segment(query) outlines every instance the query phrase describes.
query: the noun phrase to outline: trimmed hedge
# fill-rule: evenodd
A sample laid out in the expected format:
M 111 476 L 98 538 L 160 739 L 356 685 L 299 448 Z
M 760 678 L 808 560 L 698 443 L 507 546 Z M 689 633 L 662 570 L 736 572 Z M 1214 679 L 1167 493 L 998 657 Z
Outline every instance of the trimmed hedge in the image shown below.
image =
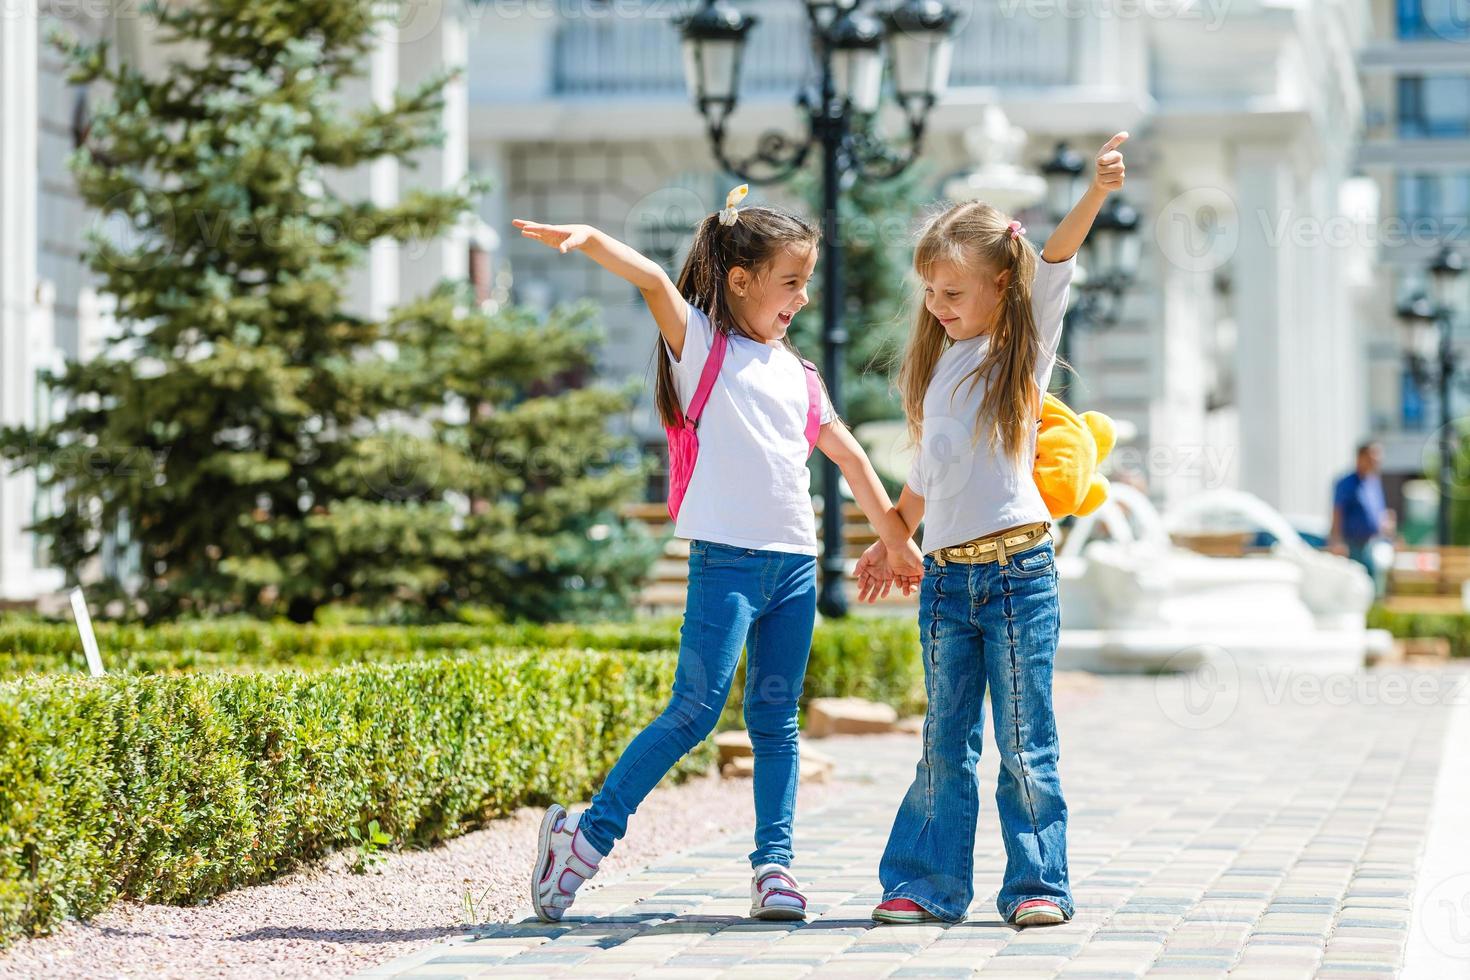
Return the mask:
M 160 625 L 152 628 L 103 622 L 94 624 L 99 647 L 106 669 L 152 673 L 235 667 L 320 666 L 372 660 L 403 659 L 429 652 L 496 647 L 616 649 L 649 651 L 678 648 L 678 621 L 660 620 L 634 624 L 515 624 L 416 626 L 307 626 L 238 621 Z M 76 628 L 72 623 L 45 623 L 0 617 L 0 673 L 87 671 Z
M 551 649 L 574 648 L 639 651 L 677 650 L 680 642 L 678 619 L 626 624 L 573 625 L 569 624 L 407 627 L 326 627 L 265 624 L 175 625 L 149 629 L 98 623 L 98 641 L 107 670 L 143 673 L 293 667 L 316 669 L 352 662 L 397 661 L 447 653 L 509 647 Z M 916 621 L 907 617 L 865 617 L 821 622 L 816 627 L 805 689 L 806 696 L 858 696 L 891 704 L 904 713 L 923 709 L 924 693 Z M 65 624 L 0 626 L 0 674 L 67 671 L 86 672 L 74 626 Z M 732 707 L 738 707 L 743 672 L 732 694 Z
M 423 647 L 390 644 L 385 646 L 352 651 L 252 654 L 198 649 L 101 651 L 101 655 L 108 674 L 190 674 L 220 672 L 244 673 L 288 669 L 315 671 L 362 663 L 388 663 L 423 660 L 448 656 L 458 657 L 479 655 L 500 648 L 490 645 L 457 648 Z M 54 654 L 0 653 L 0 679 L 19 679 L 27 677 L 60 675 L 71 676 L 88 674 L 83 655 L 79 651 L 60 660 Z
M 44 931 L 65 918 L 90 916 L 120 896 L 155 902 L 189 902 L 275 876 L 302 861 L 351 844 L 350 830 L 375 818 L 399 846 L 428 844 L 520 807 L 592 793 L 633 733 L 662 709 L 675 672 L 672 656 L 619 652 L 541 650 L 397 664 L 365 664 L 321 672 L 34 678 L 0 684 L 0 943 Z M 708 743 L 679 764 L 681 774 L 707 768 L 714 756 Z
M 1455 657 L 1470 657 L 1470 613 L 1437 613 L 1392 611 L 1379 604 L 1370 608 L 1367 618 L 1367 627 L 1387 629 L 1393 636 L 1400 638 L 1443 637 L 1449 640 L 1451 655 Z
M 926 705 L 923 666 L 917 622 L 914 618 L 887 616 L 823 622 L 815 630 L 805 686 L 807 697 L 833 697 L 854 696 L 892 705 L 902 714 L 923 713 Z
M 0 945 L 19 935 L 41 933 L 65 917 L 89 917 L 119 895 L 155 902 L 189 902 L 271 877 L 301 862 L 350 843 L 350 831 L 375 819 L 399 846 L 433 843 L 520 806 L 590 796 L 631 737 L 661 711 L 672 687 L 680 626 L 667 622 L 597 626 L 309 627 L 241 624 L 156 628 L 98 626 L 109 676 L 95 679 L 66 672 L 81 669 L 72 626 L 26 624 L 0 633 L 0 666 L 53 672 L 0 683 Z M 915 714 L 925 705 L 916 623 L 887 617 L 819 623 L 802 697 L 862 696 Z M 722 718 L 723 727 L 742 726 L 743 665 Z M 707 744 L 680 763 L 680 774 L 706 769 L 714 756 Z M 503 649 L 511 637 L 532 649 Z

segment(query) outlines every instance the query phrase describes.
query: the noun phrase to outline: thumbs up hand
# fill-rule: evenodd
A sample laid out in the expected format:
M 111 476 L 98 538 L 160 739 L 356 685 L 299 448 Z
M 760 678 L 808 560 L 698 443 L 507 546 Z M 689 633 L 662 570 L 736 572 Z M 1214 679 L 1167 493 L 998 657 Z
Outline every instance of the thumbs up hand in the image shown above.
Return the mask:
M 1117 148 L 1129 138 L 1129 133 L 1125 131 L 1114 135 L 1100 150 L 1095 162 L 1096 170 L 1092 186 L 1106 193 L 1121 190 L 1124 184 L 1125 167 L 1123 155 Z

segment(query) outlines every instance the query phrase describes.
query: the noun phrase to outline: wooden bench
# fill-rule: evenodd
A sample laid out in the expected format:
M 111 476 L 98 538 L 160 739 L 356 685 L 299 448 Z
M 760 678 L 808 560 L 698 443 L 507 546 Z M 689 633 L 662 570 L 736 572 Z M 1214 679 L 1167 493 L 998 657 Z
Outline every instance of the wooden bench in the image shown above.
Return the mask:
M 1253 549 L 1249 546 L 1254 534 L 1250 532 L 1173 534 L 1170 539 L 1177 546 L 1211 557 L 1243 557 L 1247 554 L 1262 549 Z
M 1409 614 L 1445 614 L 1452 615 L 1466 613 L 1464 602 L 1459 595 L 1443 595 L 1389 594 L 1382 600 L 1382 604 L 1389 612 Z
M 1452 597 L 1458 601 L 1465 581 L 1470 580 L 1470 546 L 1442 546 L 1399 552 L 1396 556 L 1394 566 L 1389 572 L 1388 591 L 1391 596 Z

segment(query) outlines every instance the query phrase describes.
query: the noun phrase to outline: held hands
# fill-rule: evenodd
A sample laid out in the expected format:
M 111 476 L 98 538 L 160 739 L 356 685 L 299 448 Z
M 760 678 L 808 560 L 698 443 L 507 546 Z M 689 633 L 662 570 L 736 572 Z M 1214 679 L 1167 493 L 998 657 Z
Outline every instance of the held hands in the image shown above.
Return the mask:
M 895 546 L 884 541 L 889 567 L 896 578 L 913 580 L 916 584 L 924 573 L 923 556 L 913 539 L 907 537 Z
M 1099 152 L 1095 162 L 1096 170 L 1092 185 L 1094 189 L 1107 193 L 1120 190 L 1124 185 L 1124 177 L 1125 169 L 1123 155 L 1117 148 L 1129 138 L 1129 133 L 1125 131 L 1118 133 L 1105 143 Z
M 523 237 L 531 238 L 558 250 L 563 254 L 580 249 L 588 243 L 596 229 L 584 224 L 555 225 L 544 224 L 523 219 L 514 219 L 512 223 L 515 227 L 520 228 Z
M 895 562 L 891 562 L 887 547 L 881 540 L 870 546 L 859 559 L 854 573 L 859 583 L 859 602 L 875 603 L 878 598 L 887 596 L 893 584 L 897 583 L 906 597 L 918 585 L 923 571 L 922 556 L 910 538 L 902 555 Z M 895 564 L 901 568 L 912 570 L 916 562 L 917 574 L 895 572 Z

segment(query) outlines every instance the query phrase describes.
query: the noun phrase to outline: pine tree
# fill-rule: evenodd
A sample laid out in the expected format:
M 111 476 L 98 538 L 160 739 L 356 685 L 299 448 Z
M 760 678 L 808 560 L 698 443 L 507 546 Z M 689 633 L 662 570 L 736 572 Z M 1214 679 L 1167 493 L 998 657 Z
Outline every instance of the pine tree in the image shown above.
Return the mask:
M 445 72 L 383 105 L 347 112 L 336 93 L 367 62 L 378 5 L 360 0 L 203 0 L 149 9 L 162 37 L 194 56 L 173 61 L 161 79 L 109 60 L 107 46 L 58 39 L 78 84 L 105 83 L 113 98 L 96 109 L 86 141 L 71 161 L 81 195 L 103 221 L 128 228 L 127 240 L 94 234 L 87 257 L 123 328 L 98 358 L 44 379 L 65 405 L 58 419 L 35 430 L 0 431 L 0 456 L 34 471 L 55 512 L 33 528 L 51 544 L 53 559 L 73 575 L 124 527 L 140 552 L 142 578 L 135 591 L 149 621 L 189 613 L 245 612 L 307 620 L 325 602 L 420 602 L 436 607 L 470 596 L 510 610 L 545 615 L 557 610 L 559 589 L 614 585 L 614 601 L 641 570 L 633 560 L 609 574 L 594 564 L 589 585 L 567 569 L 581 555 L 570 542 L 602 518 L 632 477 L 600 472 L 588 451 L 602 446 L 619 396 L 601 391 L 528 399 L 525 393 L 586 356 L 587 330 L 550 323 L 538 334 L 523 319 L 482 316 L 450 288 L 379 321 L 346 312 L 345 278 L 374 242 L 433 239 L 463 218 L 475 189 L 411 193 L 389 207 L 338 197 L 327 178 L 386 156 L 405 158 L 437 141 Z M 555 423 L 578 423 L 580 435 L 557 436 L 577 460 L 538 480 L 488 477 L 475 437 L 549 439 Z M 437 419 L 445 405 L 448 356 L 500 374 L 463 379 L 482 388 L 480 414 L 457 426 Z M 123 595 L 126 583 L 108 580 L 92 590 L 98 601 Z M 480 512 L 456 506 L 457 487 L 477 496 Z M 497 362 L 476 346 L 502 351 Z
M 446 604 L 490 605 L 512 616 L 545 620 L 624 615 L 661 547 L 640 525 L 619 518 L 620 506 L 637 497 L 650 469 L 632 438 L 612 432 L 608 420 L 621 417 L 628 432 L 637 390 L 582 385 L 594 366 L 591 353 L 601 338 L 590 304 L 557 309 L 545 320 L 525 310 L 509 309 L 491 316 L 452 317 L 457 295 L 447 287 L 421 303 L 402 308 L 398 317 L 404 349 L 423 362 L 413 373 L 425 383 L 422 399 L 441 398 L 462 409 L 435 421 L 434 442 L 451 448 L 470 464 L 455 476 L 454 495 L 464 495 L 455 553 L 438 561 L 447 578 L 433 600 Z M 432 478 L 436 460 L 421 475 Z
M 1470 542 L 1470 427 L 1462 419 L 1450 423 L 1453 427 L 1452 438 L 1453 455 L 1449 477 L 1449 524 L 1450 540 L 1439 544 L 1462 546 Z M 1438 487 L 1440 456 L 1438 452 L 1426 453 L 1425 462 L 1425 478 Z M 1438 441 L 1436 437 L 1435 444 L 1437 450 Z M 1436 529 L 1430 533 L 1438 534 Z M 1403 523 L 1402 513 L 1399 520 Z

